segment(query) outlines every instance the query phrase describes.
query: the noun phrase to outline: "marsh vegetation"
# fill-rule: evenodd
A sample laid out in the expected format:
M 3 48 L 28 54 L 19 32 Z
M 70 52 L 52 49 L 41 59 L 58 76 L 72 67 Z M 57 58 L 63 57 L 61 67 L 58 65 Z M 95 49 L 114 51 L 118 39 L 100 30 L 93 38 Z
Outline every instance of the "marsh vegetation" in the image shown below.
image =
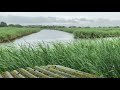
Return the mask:
M 48 45 L 47 46 L 42 44 L 43 43 L 38 42 L 37 46 L 30 47 L 32 46 L 26 47 L 25 45 L 21 45 L 19 49 L 15 47 L 12 46 L 7 48 L 0 48 L 0 72 L 3 72 L 7 70 L 9 71 L 20 68 L 29 67 L 39 66 L 50 65 L 60 65 L 78 70 L 97 75 L 102 77 L 106 77 L 119 78 L 120 76 L 120 40 L 119 38 L 115 39 L 107 40 L 101 38 L 108 37 L 119 37 L 120 35 L 120 28 L 56 28 L 54 29 L 64 31 L 66 32 L 73 33 L 74 37 L 78 39 L 77 41 L 73 42 L 65 43 L 65 44 L 61 42 L 57 42 L 51 43 L 52 47 Z M 8 27 L 3 27 L 1 28 L 0 29 L 0 40 L 1 42 L 5 40 L 11 39 L 29 34 L 35 32 L 37 32 L 41 30 L 41 28 L 30 28 L 26 27 L 22 28 Z M 99 40 L 95 40 L 92 38 L 99 38 Z M 79 38 L 85 38 L 88 40 L 81 39 Z

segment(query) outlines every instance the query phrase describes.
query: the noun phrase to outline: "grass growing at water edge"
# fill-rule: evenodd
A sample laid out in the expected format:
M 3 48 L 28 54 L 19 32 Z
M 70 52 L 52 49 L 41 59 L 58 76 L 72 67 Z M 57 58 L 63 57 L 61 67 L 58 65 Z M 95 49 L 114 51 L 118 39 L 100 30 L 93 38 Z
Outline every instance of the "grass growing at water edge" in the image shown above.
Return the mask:
M 66 32 L 73 33 L 75 38 L 99 38 L 112 37 L 119 37 L 120 35 L 120 28 L 55 28 L 58 30 L 65 31 Z
M 0 27 L 0 42 L 5 42 L 11 40 L 13 40 L 20 37 L 33 33 L 37 32 L 41 30 L 40 28 L 27 28 L 23 27 L 23 28 L 9 27 Z

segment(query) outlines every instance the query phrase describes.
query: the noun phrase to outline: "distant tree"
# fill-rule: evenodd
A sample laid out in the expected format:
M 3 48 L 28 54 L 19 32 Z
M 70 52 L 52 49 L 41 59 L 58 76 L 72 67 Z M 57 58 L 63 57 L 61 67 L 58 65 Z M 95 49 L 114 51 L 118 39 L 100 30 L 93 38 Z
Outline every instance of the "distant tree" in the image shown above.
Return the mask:
M 19 24 L 16 24 L 13 26 L 18 27 L 23 27 L 23 26 Z
M 115 26 L 115 28 L 119 28 L 119 26 Z
M 65 26 L 61 26 L 61 28 L 65 28 Z
M 110 28 L 112 28 L 112 26 L 107 27 Z
M 102 26 L 97 27 L 100 28 L 102 28 Z
M 14 24 L 9 24 L 8 26 L 10 27 L 14 27 Z
M 0 24 L 0 27 L 7 27 L 7 23 L 2 21 Z
M 69 28 L 76 28 L 76 26 L 69 26 Z
M 91 28 L 88 26 L 84 27 L 87 28 Z

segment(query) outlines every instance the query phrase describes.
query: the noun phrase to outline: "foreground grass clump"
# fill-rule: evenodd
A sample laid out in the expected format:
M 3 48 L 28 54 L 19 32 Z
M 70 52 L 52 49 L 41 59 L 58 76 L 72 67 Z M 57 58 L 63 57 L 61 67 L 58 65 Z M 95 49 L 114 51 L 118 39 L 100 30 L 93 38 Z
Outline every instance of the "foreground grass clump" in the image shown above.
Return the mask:
M 40 28 L 28 28 L 22 27 L 24 28 L 10 27 L 0 27 L 0 42 L 5 42 L 11 40 L 13 40 L 20 37 L 33 33 L 40 31 Z
M 53 44 L 52 46 L 43 46 L 40 44 L 39 43 L 37 47 L 32 47 L 26 48 L 25 46 L 21 46 L 21 48 L 19 49 L 13 47 L 9 48 L 1 48 L 0 51 L 0 72 L 2 72 L 16 69 L 20 68 L 29 67 L 39 66 L 50 65 L 60 65 L 78 70 L 104 77 L 111 77 L 116 78 L 120 77 L 120 40 L 118 39 L 114 39 L 116 40 L 98 40 L 100 41 L 94 40 L 79 41 L 71 43 L 68 43 L 67 45 L 60 43 Z
M 55 28 L 58 30 L 65 31 L 66 32 L 73 33 L 75 38 L 99 38 L 112 37 L 116 37 L 120 36 L 120 28 Z

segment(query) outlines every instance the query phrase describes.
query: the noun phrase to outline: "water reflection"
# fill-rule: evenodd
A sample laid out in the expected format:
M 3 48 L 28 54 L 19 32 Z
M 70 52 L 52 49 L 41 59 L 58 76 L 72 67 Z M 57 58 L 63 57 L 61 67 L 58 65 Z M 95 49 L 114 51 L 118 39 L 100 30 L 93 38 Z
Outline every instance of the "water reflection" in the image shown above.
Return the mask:
M 22 45 L 29 46 L 35 46 L 39 43 L 43 43 L 44 41 L 44 45 L 50 44 L 54 42 L 67 42 L 74 41 L 74 36 L 71 34 L 66 32 L 54 30 L 48 30 L 46 29 L 41 31 L 37 33 L 36 33 L 26 36 L 23 37 L 19 39 L 17 39 L 11 42 L 7 43 L 2 43 L 1 46 L 8 46 L 6 47 L 11 46 L 17 46 L 18 47 Z

